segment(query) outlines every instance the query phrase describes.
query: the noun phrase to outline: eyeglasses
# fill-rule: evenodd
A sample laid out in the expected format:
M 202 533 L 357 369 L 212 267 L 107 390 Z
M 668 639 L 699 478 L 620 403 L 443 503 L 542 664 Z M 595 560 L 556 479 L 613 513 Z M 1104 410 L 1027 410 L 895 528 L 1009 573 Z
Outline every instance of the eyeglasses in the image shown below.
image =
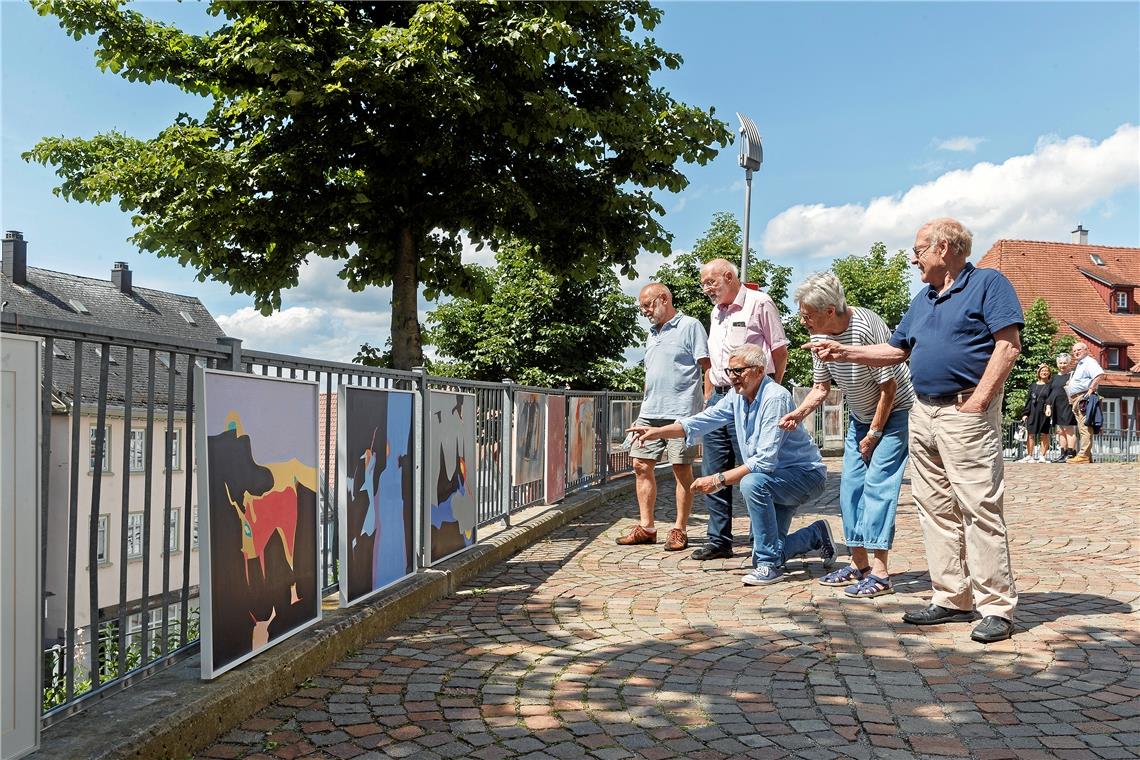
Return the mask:
M 934 243 L 928 243 L 925 247 L 921 248 L 916 247 L 912 249 L 915 257 L 915 259 L 921 259 L 934 245 Z
M 748 369 L 758 367 L 758 365 L 746 365 L 742 367 L 727 367 L 726 372 L 729 376 L 739 378 L 743 376 Z
M 722 277 L 718 275 L 713 277 L 701 280 L 700 285 L 705 289 L 709 289 L 715 287 L 718 283 L 721 278 Z
M 651 310 L 656 302 L 660 296 L 655 296 L 648 301 L 639 303 L 640 308 L 643 312 Z

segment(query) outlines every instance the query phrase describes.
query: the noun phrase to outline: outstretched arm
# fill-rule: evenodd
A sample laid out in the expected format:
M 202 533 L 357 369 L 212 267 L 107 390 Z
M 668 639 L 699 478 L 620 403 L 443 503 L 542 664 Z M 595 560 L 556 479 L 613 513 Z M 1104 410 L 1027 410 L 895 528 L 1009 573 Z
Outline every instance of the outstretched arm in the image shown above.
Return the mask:
M 828 362 L 843 361 L 875 367 L 891 366 L 907 361 L 910 352 L 886 343 L 861 346 L 850 346 L 841 344 L 833 340 L 814 340 L 804 344 L 801 348 L 810 349 L 819 360 Z

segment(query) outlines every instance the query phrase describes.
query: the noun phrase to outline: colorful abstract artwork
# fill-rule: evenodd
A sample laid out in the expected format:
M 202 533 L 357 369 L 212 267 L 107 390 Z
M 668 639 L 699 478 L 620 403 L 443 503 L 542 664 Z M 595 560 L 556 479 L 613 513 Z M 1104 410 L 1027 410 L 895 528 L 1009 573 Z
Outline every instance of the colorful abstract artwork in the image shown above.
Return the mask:
M 199 493 L 207 496 L 207 509 L 201 510 L 202 678 L 213 678 L 321 618 L 317 563 L 317 419 L 318 393 L 317 384 L 234 373 L 199 369 L 198 412 L 199 450 L 207 453 L 199 465 Z
M 476 501 L 474 491 L 474 474 L 477 468 L 473 458 L 475 450 L 475 397 L 471 394 L 431 391 L 429 395 L 429 416 L 427 431 L 428 468 L 425 481 L 425 499 L 427 510 L 424 538 L 428 543 L 424 553 L 433 564 L 474 545 L 476 538 Z
M 543 457 L 545 441 L 544 427 L 545 407 L 543 394 L 529 392 L 515 392 L 513 446 L 514 451 L 512 485 L 520 485 L 537 481 L 543 478 Z
M 339 401 L 338 435 L 341 500 L 340 518 L 341 604 L 347 606 L 363 599 L 414 572 L 414 523 L 415 479 L 414 424 L 415 396 L 412 392 L 352 387 L 342 387 Z
M 566 398 L 560 395 L 548 395 L 546 399 L 546 420 L 545 461 L 546 465 L 545 490 L 545 500 L 547 504 L 555 504 L 565 498 L 567 463 L 566 432 Z
M 569 430 L 569 472 L 571 482 L 594 476 L 596 472 L 595 444 L 596 440 L 595 415 L 595 399 L 588 397 L 570 397 L 568 418 Z

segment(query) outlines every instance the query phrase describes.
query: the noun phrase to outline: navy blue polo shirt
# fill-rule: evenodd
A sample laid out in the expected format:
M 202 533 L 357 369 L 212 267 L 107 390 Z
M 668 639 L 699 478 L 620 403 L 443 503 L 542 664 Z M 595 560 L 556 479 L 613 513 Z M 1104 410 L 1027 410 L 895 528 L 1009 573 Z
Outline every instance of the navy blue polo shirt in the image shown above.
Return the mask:
M 998 270 L 978 269 L 968 262 L 949 290 L 941 294 L 931 285 L 918 293 L 889 341 L 890 345 L 910 352 L 910 369 L 914 390 L 923 395 L 948 395 L 979 384 L 995 346 L 994 334 L 1006 327 L 1024 324 L 1023 313 L 1013 286 Z

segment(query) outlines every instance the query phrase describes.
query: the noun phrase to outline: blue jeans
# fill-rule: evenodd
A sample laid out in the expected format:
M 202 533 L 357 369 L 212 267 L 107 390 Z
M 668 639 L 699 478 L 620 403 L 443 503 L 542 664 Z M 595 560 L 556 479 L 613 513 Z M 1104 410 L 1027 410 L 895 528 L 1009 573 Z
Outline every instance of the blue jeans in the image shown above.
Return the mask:
M 865 462 L 858 448 L 859 443 L 866 435 L 870 426 L 851 417 L 845 443 L 843 469 L 840 487 L 840 504 L 845 542 L 850 547 L 862 547 L 869 550 L 891 549 L 895 529 L 895 519 L 901 486 L 908 458 L 909 410 L 897 410 L 889 416 L 883 430 L 883 435 L 873 452 L 870 463 Z
M 702 473 L 707 476 L 732 469 L 742 462 L 733 424 L 723 427 L 705 434 L 702 441 L 703 449 Z M 732 488 L 725 488 L 714 494 L 706 494 L 704 498 L 708 514 L 708 546 L 718 549 L 731 548 L 733 540 L 731 529 L 732 525 Z M 709 408 L 721 400 L 725 394 L 714 391 L 705 407 Z
M 769 473 L 750 473 L 739 483 L 751 520 L 753 539 L 753 566 L 761 564 L 780 567 L 789 559 L 822 547 L 823 533 L 810 525 L 789 535 L 791 520 L 800 505 L 823 494 L 827 475 L 821 466 L 782 469 Z

